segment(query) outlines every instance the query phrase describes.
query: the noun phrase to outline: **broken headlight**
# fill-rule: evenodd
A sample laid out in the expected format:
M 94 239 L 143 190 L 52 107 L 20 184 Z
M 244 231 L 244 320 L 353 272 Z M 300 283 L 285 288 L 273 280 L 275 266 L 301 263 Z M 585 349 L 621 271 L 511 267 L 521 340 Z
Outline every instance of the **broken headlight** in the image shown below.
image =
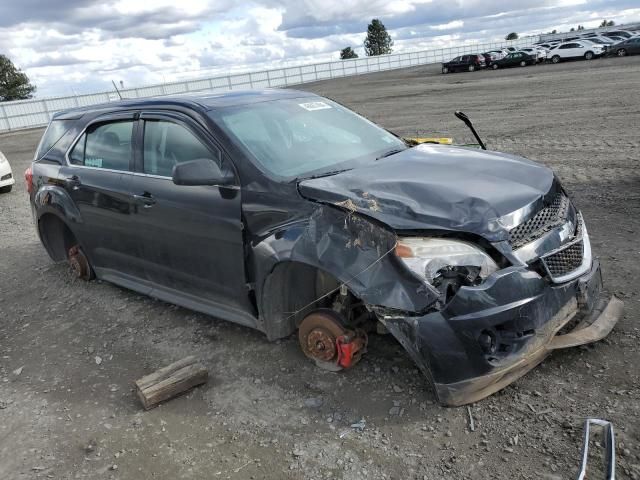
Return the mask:
M 439 290 L 445 302 L 457 291 L 460 286 L 478 284 L 499 268 L 493 259 L 483 251 L 471 244 L 461 241 L 438 238 L 428 238 L 406 237 L 398 240 L 395 253 L 412 272 Z

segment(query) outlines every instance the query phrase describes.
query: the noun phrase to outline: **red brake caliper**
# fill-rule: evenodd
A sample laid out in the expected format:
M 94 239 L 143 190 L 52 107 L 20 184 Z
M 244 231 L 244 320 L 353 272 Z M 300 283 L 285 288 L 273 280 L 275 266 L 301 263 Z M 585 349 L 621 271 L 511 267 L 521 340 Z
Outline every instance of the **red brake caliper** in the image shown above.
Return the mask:
M 359 330 L 355 333 L 350 331 L 346 334 L 336 338 L 337 356 L 337 364 L 344 368 L 349 368 L 360 360 L 361 356 L 366 351 L 367 337 L 364 331 Z

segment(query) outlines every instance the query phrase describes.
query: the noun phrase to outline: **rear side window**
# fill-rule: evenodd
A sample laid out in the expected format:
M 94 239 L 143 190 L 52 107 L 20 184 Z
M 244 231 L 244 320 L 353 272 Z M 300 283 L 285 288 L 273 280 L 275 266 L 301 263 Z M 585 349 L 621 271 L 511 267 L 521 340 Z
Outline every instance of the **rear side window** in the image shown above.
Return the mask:
M 209 148 L 189 130 L 182 125 L 167 121 L 146 120 L 144 128 L 144 148 L 143 167 L 145 173 L 168 177 L 172 176 L 173 167 L 177 164 L 187 161 L 199 159 L 211 159 L 220 164 L 220 152 Z
M 36 153 L 36 159 L 40 159 L 44 155 L 60 140 L 73 124 L 73 120 L 52 120 L 50 123 L 41 140 Z
M 75 165 L 125 171 L 130 169 L 132 158 L 132 142 L 133 120 L 126 120 L 90 126 L 75 145 L 69 156 L 70 162 Z

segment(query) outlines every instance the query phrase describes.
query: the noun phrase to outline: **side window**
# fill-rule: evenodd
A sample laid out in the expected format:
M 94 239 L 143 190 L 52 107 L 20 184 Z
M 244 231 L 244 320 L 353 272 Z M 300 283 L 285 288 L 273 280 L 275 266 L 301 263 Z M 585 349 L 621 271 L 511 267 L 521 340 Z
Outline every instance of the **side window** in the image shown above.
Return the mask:
M 146 120 L 144 124 L 144 145 L 143 172 L 150 174 L 170 177 L 176 164 L 192 160 L 205 158 L 215 160 L 219 165 L 221 156 L 219 151 L 207 147 L 193 133 L 183 126 L 172 122 L 159 120 Z
M 574 48 L 570 45 L 572 44 L 564 44 L 560 46 L 559 49 L 563 49 Z
M 41 140 L 36 154 L 36 158 L 40 158 L 52 148 L 66 133 L 73 124 L 73 121 L 57 120 L 52 120 L 46 130 L 46 131 Z
M 132 158 L 132 144 L 131 144 L 133 124 L 133 120 L 126 120 L 99 124 L 90 126 L 78 141 L 69 155 L 69 159 L 72 164 L 107 169 L 125 171 L 129 170 Z

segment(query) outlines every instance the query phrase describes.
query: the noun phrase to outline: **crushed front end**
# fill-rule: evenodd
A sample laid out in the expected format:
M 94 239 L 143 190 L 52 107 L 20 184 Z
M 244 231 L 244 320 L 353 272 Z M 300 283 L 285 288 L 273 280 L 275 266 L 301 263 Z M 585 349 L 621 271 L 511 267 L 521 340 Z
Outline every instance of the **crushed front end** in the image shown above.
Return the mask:
M 559 190 L 546 196 L 543 202 L 514 213 L 498 220 L 509 232 L 508 239 L 491 244 L 510 264 L 489 270 L 485 279 L 477 279 L 478 272 L 487 266 L 475 260 L 476 271 L 464 268 L 462 278 L 468 281 L 451 285 L 452 267 L 443 268 L 436 273 L 426 275 L 430 287 L 439 288 L 441 296 L 438 305 L 422 316 L 380 307 L 373 308 L 378 318 L 400 342 L 420 368 L 431 381 L 440 402 L 448 406 L 457 406 L 477 401 L 499 390 L 523 375 L 538 364 L 553 350 L 597 341 L 605 337 L 621 316 L 623 304 L 618 298 L 604 296 L 599 261 L 593 258 L 587 229 L 580 213 L 575 210 L 565 193 Z

